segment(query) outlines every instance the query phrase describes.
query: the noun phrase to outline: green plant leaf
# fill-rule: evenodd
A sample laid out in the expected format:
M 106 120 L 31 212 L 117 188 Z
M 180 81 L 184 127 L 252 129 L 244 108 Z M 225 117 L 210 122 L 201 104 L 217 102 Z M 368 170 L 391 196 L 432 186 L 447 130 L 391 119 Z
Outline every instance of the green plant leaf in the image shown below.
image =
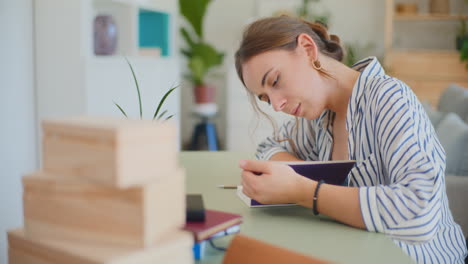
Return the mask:
M 181 49 L 181 53 L 185 56 L 190 59 L 191 56 L 192 58 L 192 52 L 188 50 Z
M 195 43 L 188 32 L 185 28 L 180 28 L 181 35 L 182 35 L 186 42 L 191 48 Z
M 162 112 L 156 119 L 158 119 L 158 120 L 162 118 L 168 111 L 169 110 L 166 110 Z
M 172 115 L 168 117 L 164 120 L 168 120 L 174 116 L 175 115 Z
M 222 64 L 224 57 L 224 53 L 218 51 L 212 46 L 203 41 L 203 20 L 207 8 L 211 1 L 212 0 L 179 0 L 179 7 L 180 13 L 183 15 L 192 27 L 181 27 L 180 32 L 188 46 L 187 48 L 181 49 L 181 53 L 188 59 L 187 62 L 190 73 L 188 79 L 196 85 L 203 84 L 206 75 L 212 67 Z
M 350 67 L 357 61 L 356 56 L 356 48 L 351 44 L 345 44 L 346 55 L 344 59 L 344 64 Z
M 205 76 L 211 68 L 220 65 L 222 62 L 224 57 L 224 53 L 219 52 L 212 46 L 208 44 L 204 43 L 198 43 L 193 46 L 191 57 L 188 64 L 189 70 L 190 68 L 192 78 L 197 85 L 204 83 Z
M 192 74 L 185 73 L 184 75 L 183 73 L 183 77 L 191 82 L 195 82 L 194 81 Z
M 136 77 L 134 70 L 131 64 L 127 58 L 125 56 L 125 59 L 131 70 L 136 87 L 138 95 L 139 107 L 140 115 L 140 119 L 142 119 L 142 108 L 141 95 L 137 78 Z
M 207 71 L 207 68 L 204 63 L 203 59 L 199 56 L 195 56 L 190 59 L 189 64 L 190 65 L 188 65 L 191 72 L 191 77 L 195 85 L 199 85 L 203 83 L 203 80 L 205 75 Z
M 196 33 L 200 39 L 203 39 L 203 21 L 206 11 L 207 7 L 211 0 L 179 0 L 179 6 L 180 12 L 187 20 L 193 28 Z
M 221 54 L 223 53 L 219 53 L 214 47 L 209 44 L 205 43 L 197 43 L 197 44 L 193 46 L 192 52 L 194 56 L 200 56 L 207 68 L 208 69 L 214 66 L 220 65 L 222 63 L 222 59 Z
M 465 62 L 465 67 L 468 71 L 468 40 L 464 40 L 462 43 L 462 46 L 460 50 L 460 60 L 461 62 Z
M 121 111 L 124 116 L 128 118 L 127 114 L 126 113 L 122 108 L 123 107 L 120 107 L 115 101 L 114 103 L 119 110 Z
M 222 64 L 225 54 L 220 52 L 218 54 L 218 61 L 217 65 L 218 65 Z M 216 66 L 215 64 L 214 66 Z
M 157 116 L 159 112 L 160 108 L 161 108 L 164 102 L 170 94 L 171 93 L 177 88 L 180 86 L 176 86 L 172 88 L 166 92 L 159 103 L 157 108 L 154 114 L 153 119 L 154 120 Z

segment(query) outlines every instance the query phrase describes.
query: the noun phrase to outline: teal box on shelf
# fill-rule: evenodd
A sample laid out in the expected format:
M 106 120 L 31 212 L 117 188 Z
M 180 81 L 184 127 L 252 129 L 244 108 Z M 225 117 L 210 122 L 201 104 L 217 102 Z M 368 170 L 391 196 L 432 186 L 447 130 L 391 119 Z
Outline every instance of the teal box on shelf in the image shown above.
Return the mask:
M 139 48 L 160 48 L 162 56 L 169 56 L 169 14 L 163 12 L 159 12 L 151 10 L 144 9 L 140 9 L 138 14 L 139 26 Z

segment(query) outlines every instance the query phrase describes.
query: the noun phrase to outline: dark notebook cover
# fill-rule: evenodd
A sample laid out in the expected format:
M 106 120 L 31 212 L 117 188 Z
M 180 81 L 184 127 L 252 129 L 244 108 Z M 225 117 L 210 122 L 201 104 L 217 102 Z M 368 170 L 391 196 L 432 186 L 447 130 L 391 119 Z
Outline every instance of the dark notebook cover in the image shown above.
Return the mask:
M 193 233 L 196 241 L 197 242 L 205 240 L 211 237 L 211 236 L 232 226 L 240 224 L 242 221 L 242 217 L 237 214 L 205 209 L 205 222 L 193 222 L 187 221 L 184 229 Z
M 310 161 L 288 162 L 281 162 L 289 165 L 299 174 L 306 177 L 316 181 L 324 180 L 325 183 L 335 185 L 343 185 L 345 182 L 350 171 L 355 165 L 355 161 L 351 160 L 347 160 L 345 161 Z M 264 205 L 253 199 L 251 199 L 244 194 L 243 193 L 240 187 L 237 192 L 239 196 L 248 206 L 253 207 L 271 206 L 288 205 L 292 204 L 284 204 Z
M 301 175 L 316 181 L 324 180 L 328 184 L 339 185 L 343 185 L 350 171 L 353 167 L 355 165 L 355 161 L 321 161 L 317 162 L 309 161 L 311 162 L 306 161 L 302 162 L 284 162 L 294 169 L 297 173 Z

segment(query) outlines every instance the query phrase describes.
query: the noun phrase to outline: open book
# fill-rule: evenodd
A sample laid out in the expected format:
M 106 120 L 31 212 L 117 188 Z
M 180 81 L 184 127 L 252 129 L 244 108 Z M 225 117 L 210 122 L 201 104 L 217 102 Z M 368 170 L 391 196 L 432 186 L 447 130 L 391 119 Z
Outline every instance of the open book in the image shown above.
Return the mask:
M 355 160 L 345 160 L 343 161 L 302 161 L 292 162 L 276 161 L 278 162 L 287 164 L 293 168 L 298 174 L 316 181 L 324 180 L 326 184 L 339 185 L 343 185 L 347 179 L 348 174 L 355 164 Z M 239 186 L 237 190 L 237 194 L 241 200 L 245 202 L 249 207 L 259 207 L 278 206 L 295 205 L 293 204 L 262 204 L 244 194 L 242 190 L 242 186 Z

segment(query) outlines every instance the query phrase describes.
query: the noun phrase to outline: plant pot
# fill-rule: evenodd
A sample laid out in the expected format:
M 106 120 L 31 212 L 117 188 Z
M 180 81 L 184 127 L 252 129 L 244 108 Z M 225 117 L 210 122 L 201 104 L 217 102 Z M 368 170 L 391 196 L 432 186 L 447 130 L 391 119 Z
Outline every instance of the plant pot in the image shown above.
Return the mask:
M 203 85 L 196 85 L 194 88 L 195 103 L 199 104 L 208 103 L 213 103 L 215 100 L 215 89 L 213 86 L 205 84 L 201 84 Z
M 450 11 L 450 4 L 449 0 L 430 0 L 430 11 L 431 13 L 442 14 L 448 14 Z
M 460 35 L 462 36 L 457 36 L 456 39 L 456 48 L 457 50 L 461 50 L 462 47 L 464 42 L 467 41 L 468 41 L 468 35 Z

